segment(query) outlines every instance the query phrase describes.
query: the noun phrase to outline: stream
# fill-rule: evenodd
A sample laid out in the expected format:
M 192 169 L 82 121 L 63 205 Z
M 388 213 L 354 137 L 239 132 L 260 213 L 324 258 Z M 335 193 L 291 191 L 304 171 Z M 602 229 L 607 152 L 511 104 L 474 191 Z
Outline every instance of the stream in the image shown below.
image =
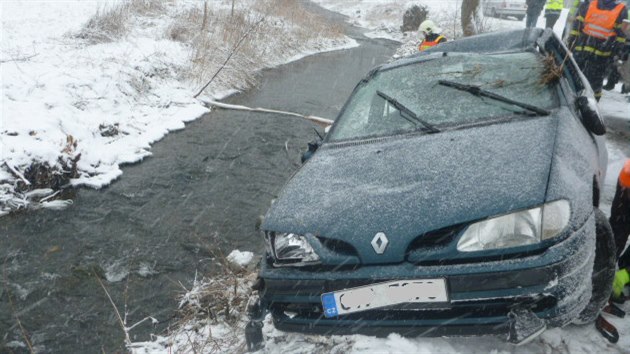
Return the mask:
M 18 213 L 0 219 L 0 255 L 2 280 L 0 284 L 0 351 L 28 352 L 26 347 L 16 347 L 23 339 L 20 323 L 38 353 L 110 352 L 124 351 L 124 335 L 113 308 L 97 278 L 101 279 L 120 311 L 126 311 L 129 326 L 149 315 L 161 321 L 155 327 L 147 322 L 131 330 L 132 341 L 150 340 L 149 333 L 161 333 L 177 313 L 177 296 L 192 284 L 195 277 L 211 274 L 217 263 L 216 257 L 236 249 L 262 253 L 263 243 L 255 228 L 255 223 L 288 178 L 299 167 L 301 153 L 316 135 L 312 124 L 300 119 L 277 115 L 223 110 L 215 110 L 190 124 L 182 131 L 172 133 L 152 147 L 152 156 L 141 163 L 124 167 L 124 176 L 103 190 L 78 189 L 73 206 L 63 211 L 41 211 Z M 397 46 L 391 41 L 366 39 L 356 29 L 348 27 L 349 35 L 361 42 L 358 48 L 315 55 L 262 73 L 259 85 L 245 93 L 229 97 L 228 103 L 285 110 L 331 118 L 335 117 L 356 84 L 370 69 L 388 59 Z M 337 15 L 326 13 L 337 21 L 344 21 Z

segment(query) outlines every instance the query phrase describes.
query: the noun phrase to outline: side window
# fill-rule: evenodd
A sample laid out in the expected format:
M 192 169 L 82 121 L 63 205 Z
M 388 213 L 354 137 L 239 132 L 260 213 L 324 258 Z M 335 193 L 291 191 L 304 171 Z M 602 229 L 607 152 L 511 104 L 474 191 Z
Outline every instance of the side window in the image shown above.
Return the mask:
M 579 74 L 579 70 L 568 57 L 565 61 L 564 70 L 563 68 L 564 74 L 568 81 L 570 86 L 576 94 L 580 92 L 584 89 L 584 85 L 581 79 Z

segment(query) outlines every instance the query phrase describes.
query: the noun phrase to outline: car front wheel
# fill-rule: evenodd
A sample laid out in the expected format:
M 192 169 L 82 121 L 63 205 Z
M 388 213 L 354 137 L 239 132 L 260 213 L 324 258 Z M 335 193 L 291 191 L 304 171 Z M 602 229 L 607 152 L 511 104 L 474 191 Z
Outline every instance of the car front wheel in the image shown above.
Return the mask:
M 616 266 L 616 249 L 613 232 L 607 218 L 603 212 L 597 208 L 595 209 L 596 223 L 596 242 L 595 257 L 592 276 L 592 293 L 591 298 L 588 304 L 578 317 L 575 323 L 588 323 L 594 321 L 597 317 L 600 311 L 606 304 L 611 295 L 612 287 Z

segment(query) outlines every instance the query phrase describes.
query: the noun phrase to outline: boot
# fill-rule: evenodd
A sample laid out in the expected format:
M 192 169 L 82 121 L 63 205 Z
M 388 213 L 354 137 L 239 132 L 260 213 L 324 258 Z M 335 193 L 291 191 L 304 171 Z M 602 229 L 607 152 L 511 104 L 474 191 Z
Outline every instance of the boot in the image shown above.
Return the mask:
M 604 90 L 609 91 L 613 90 L 615 86 L 615 82 L 611 80 L 607 80 L 606 84 L 602 87 L 603 89 Z

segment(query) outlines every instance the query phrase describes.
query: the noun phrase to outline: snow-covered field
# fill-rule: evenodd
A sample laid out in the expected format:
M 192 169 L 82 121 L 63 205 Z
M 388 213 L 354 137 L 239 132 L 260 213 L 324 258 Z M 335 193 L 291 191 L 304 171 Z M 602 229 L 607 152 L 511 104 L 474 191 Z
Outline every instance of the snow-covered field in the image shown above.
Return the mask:
M 21 174 L 34 160 L 57 166 L 60 157 L 66 160 L 81 155 L 77 165 L 79 176 L 70 183 L 98 188 L 108 184 L 121 175 L 120 165 L 139 161 L 150 155 L 150 145 L 171 131 L 184 128 L 186 122 L 197 118 L 208 111 L 193 96 L 198 86 L 180 76 L 181 70 L 190 60 L 190 47 L 164 37 L 169 19 L 165 16 L 139 18 L 131 33 L 114 43 L 89 44 L 72 37 L 103 3 L 88 1 L 23 1 L 0 1 L 2 47 L 0 53 L 2 112 L 0 124 L 0 216 L 13 205 L 26 205 L 28 197 L 14 192 Z M 267 318 L 264 330 L 266 341 L 265 352 L 302 353 L 322 352 L 347 353 L 630 353 L 630 319 L 610 318 L 623 336 L 617 345 L 610 344 L 590 325 L 548 330 L 530 344 L 516 348 L 495 337 L 459 338 L 404 338 L 394 333 L 383 339 L 363 336 L 314 336 L 286 333 L 275 330 Z M 244 350 L 243 333 L 244 317 L 238 313 L 231 326 L 224 322 L 188 322 L 171 337 L 158 337 L 154 342 L 133 344 L 135 353 L 192 352 L 191 340 L 206 344 L 204 351 L 232 353 Z M 313 0 L 323 6 L 347 15 L 351 22 L 369 29 L 369 36 L 391 38 L 410 43 L 418 40 L 416 33 L 405 37 L 398 29 L 403 12 L 413 0 Z M 459 0 L 424 0 L 449 35 L 456 35 Z M 344 38 L 333 41 L 322 38 L 299 50 L 287 52 L 275 64 L 297 59 L 311 53 L 357 45 L 354 41 Z M 623 116 L 628 110 L 627 99 L 619 94 L 607 94 L 601 104 L 604 112 Z M 488 19 L 486 25 L 494 30 L 523 27 L 523 21 Z M 252 254 L 232 253 L 227 259 L 241 267 L 252 261 Z M 207 94 L 216 97 L 232 93 L 233 85 L 214 85 Z M 207 281 L 197 283 L 184 298 L 184 302 L 194 303 Z M 251 276 L 242 276 L 234 293 L 243 297 L 252 281 Z M 197 2 L 168 2 L 174 12 L 178 6 L 194 6 Z M 228 1 L 209 1 L 226 9 Z M 624 308 L 630 312 L 630 303 Z
M 47 206 L 31 201 L 50 195 L 54 191 L 41 189 L 35 193 L 23 193 L 24 175 L 30 165 L 35 162 L 67 170 L 77 158 L 75 178 L 68 183 L 98 188 L 107 185 L 122 174 L 120 165 L 140 161 L 151 154 L 150 145 L 172 131 L 184 128 L 186 122 L 196 119 L 209 111 L 192 96 L 203 85 L 185 75 L 195 53 L 188 43 L 173 40 L 167 34 L 175 16 L 196 7 L 204 6 L 200 1 L 164 1 L 162 12 L 141 14 L 132 18 L 129 32 L 121 38 L 97 43 L 77 37 L 84 25 L 98 10 L 104 12 L 121 3 L 116 1 L 41 1 L 15 0 L 0 2 L 2 47 L 0 52 L 2 115 L 0 122 L 0 216 L 18 208 Z M 266 66 L 278 65 L 313 53 L 355 46 L 357 42 L 347 37 L 313 37 L 302 43 L 300 38 L 290 38 L 297 30 L 281 18 L 273 18 L 273 22 L 284 41 L 262 43 L 268 56 L 262 63 L 252 63 L 249 72 L 255 72 Z M 247 87 L 247 82 L 216 80 L 204 94 L 210 97 L 223 97 L 242 87 Z M 230 0 L 215 0 L 207 2 L 211 11 L 230 13 Z M 224 52 L 214 56 L 223 60 L 230 50 L 230 44 L 216 45 Z M 256 1 L 237 1 L 238 7 L 250 8 Z M 292 40 L 300 45 L 287 46 L 286 42 Z M 213 40 L 222 41 L 217 35 Z

